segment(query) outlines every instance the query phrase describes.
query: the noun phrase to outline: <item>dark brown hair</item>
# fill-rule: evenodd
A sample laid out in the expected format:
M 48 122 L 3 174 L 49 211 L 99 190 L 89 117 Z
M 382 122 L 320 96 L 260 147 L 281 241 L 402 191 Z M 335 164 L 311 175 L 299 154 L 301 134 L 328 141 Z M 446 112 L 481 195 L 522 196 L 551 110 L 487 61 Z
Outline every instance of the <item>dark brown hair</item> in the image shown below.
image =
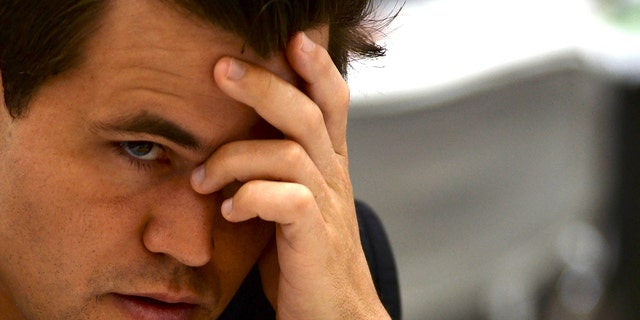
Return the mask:
M 29 102 L 40 86 L 50 78 L 77 65 L 82 57 L 83 45 L 88 37 L 98 28 L 101 17 L 106 9 L 108 0 L 0 0 L 0 67 L 3 82 L 5 102 L 12 116 L 18 117 L 24 114 Z M 245 41 L 248 46 L 263 56 L 283 50 L 291 36 L 296 32 L 327 23 L 330 28 L 329 52 L 338 69 L 344 75 L 351 57 L 376 57 L 384 54 L 384 50 L 373 41 L 372 34 L 385 21 L 372 19 L 372 0 L 162 0 L 172 4 L 177 8 L 204 21 L 221 27 L 237 35 Z

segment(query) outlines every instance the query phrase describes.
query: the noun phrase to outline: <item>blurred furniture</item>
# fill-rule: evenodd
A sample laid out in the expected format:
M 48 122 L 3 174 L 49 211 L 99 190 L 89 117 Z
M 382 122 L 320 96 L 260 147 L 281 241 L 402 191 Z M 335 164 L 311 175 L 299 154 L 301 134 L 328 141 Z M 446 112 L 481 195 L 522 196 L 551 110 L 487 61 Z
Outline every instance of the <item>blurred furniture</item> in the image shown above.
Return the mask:
M 379 60 L 355 64 L 349 80 L 353 92 L 349 126 L 350 165 L 356 195 L 374 207 L 386 226 L 397 259 L 405 319 L 535 319 L 541 317 L 539 305 L 549 303 L 555 315 L 574 312 L 583 319 L 596 313 L 616 262 L 616 225 L 611 220 L 612 197 L 616 188 L 615 169 L 618 157 L 616 143 L 616 85 L 621 81 L 640 77 L 640 37 L 619 31 L 599 16 L 595 2 L 576 0 L 556 1 L 448 0 L 408 2 L 383 42 L 388 43 L 388 57 Z M 545 299 L 543 292 L 553 292 Z

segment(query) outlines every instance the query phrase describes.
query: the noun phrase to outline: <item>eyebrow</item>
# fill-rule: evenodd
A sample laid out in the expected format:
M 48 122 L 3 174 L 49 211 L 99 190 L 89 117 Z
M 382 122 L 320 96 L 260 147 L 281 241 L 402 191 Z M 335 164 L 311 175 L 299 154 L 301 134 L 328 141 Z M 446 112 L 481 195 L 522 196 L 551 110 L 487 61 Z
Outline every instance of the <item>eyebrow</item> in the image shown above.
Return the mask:
M 152 114 L 146 111 L 133 115 L 119 117 L 111 121 L 98 123 L 94 126 L 100 130 L 133 133 L 142 133 L 162 137 L 187 149 L 198 151 L 203 151 L 203 144 L 199 142 L 195 135 L 173 122 L 160 116 Z

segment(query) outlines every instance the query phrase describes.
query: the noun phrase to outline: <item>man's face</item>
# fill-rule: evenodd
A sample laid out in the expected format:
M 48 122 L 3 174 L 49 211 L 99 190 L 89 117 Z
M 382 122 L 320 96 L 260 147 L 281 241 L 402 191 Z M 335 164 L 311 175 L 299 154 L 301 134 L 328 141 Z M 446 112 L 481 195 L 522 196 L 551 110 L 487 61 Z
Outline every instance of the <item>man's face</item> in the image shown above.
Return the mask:
M 190 186 L 190 173 L 222 144 L 239 139 L 276 137 L 276 133 L 250 109 L 228 98 L 216 86 L 212 77 L 213 66 L 220 57 L 229 55 L 261 65 L 289 81 L 296 80 L 282 56 L 262 60 L 250 53 L 241 54 L 243 42 L 229 34 L 189 19 L 159 1 L 124 1 L 115 1 L 104 18 L 98 31 L 86 45 L 84 63 L 49 82 L 36 94 L 26 117 L 12 121 L 2 105 L 0 113 L 0 291 L 0 309 L 16 308 L 30 319 L 103 319 L 126 318 L 172 319 L 178 315 L 194 318 L 212 318 L 220 314 L 273 235 L 273 225 L 259 221 L 237 224 L 226 222 L 219 214 L 220 202 L 234 190 L 232 186 L 212 195 L 198 195 Z

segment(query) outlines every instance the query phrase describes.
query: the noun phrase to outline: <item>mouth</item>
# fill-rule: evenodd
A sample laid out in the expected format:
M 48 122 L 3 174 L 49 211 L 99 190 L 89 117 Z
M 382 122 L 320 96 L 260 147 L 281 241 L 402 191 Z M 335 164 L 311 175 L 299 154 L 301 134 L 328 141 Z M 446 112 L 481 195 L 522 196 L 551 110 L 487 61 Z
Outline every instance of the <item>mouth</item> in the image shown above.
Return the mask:
M 114 294 L 118 301 L 121 308 L 131 319 L 148 320 L 186 320 L 192 318 L 199 304 L 193 303 L 187 299 L 181 299 L 166 297 L 161 297 L 153 295 L 130 295 Z

